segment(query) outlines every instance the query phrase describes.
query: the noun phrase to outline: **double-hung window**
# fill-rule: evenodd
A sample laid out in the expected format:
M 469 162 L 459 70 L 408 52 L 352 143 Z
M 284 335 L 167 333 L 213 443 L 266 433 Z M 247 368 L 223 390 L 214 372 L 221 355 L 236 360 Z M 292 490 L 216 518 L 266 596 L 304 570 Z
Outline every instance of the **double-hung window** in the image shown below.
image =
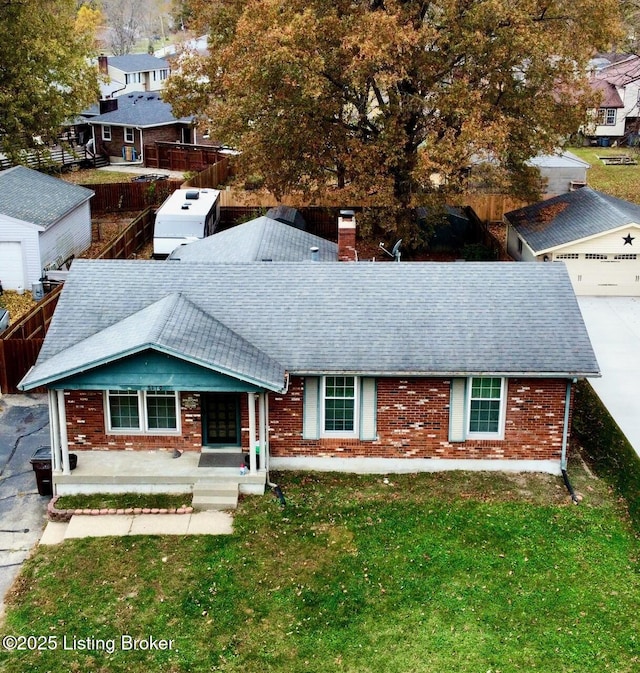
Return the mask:
M 125 127 L 124 130 L 124 141 L 127 143 L 134 143 L 134 128 L 130 127 Z
M 322 376 L 309 376 L 304 378 L 303 401 L 303 424 L 302 433 L 303 439 L 344 438 L 352 438 L 364 441 L 372 441 L 377 439 L 377 388 L 376 379 L 371 377 L 351 376 L 329 374 Z
M 357 401 L 356 378 L 352 376 L 326 376 L 323 380 L 323 432 L 328 435 L 334 434 L 354 434 L 357 427 Z
M 468 424 L 468 436 L 478 438 L 497 438 L 503 436 L 504 420 L 504 379 L 497 377 L 472 377 L 469 383 Z
M 108 431 L 115 433 L 171 434 L 179 432 L 179 400 L 177 392 L 167 391 L 120 391 L 110 390 L 105 394 L 105 411 Z
M 105 141 L 111 141 L 112 137 L 112 133 L 111 126 L 109 125 L 102 125 L 101 129 L 102 131 L 102 139 Z
M 451 382 L 449 417 L 449 442 L 463 442 L 469 439 L 503 439 L 505 426 L 507 379 L 500 377 L 475 376 L 467 378 L 453 378 Z
M 598 125 L 603 125 L 612 126 L 616 124 L 617 112 L 616 108 L 599 108 L 598 113 Z

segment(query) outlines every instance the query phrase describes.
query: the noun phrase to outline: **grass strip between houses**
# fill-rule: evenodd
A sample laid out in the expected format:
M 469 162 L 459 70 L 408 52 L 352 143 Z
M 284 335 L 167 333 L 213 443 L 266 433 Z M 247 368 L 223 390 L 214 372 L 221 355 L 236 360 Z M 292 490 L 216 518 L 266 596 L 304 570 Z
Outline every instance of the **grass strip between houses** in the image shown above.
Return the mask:
M 0 652 L 0 669 L 7 672 L 84 671 L 100 672 L 309 671 L 455 671 L 459 673 L 530 671 L 575 673 L 632 672 L 640 668 L 638 545 L 626 513 L 605 483 L 573 468 L 574 485 L 585 494 L 580 506 L 572 506 L 560 479 L 546 475 L 447 473 L 379 477 L 300 474 L 276 475 L 288 501 L 283 508 L 273 496 L 243 498 L 235 519 L 235 533 L 229 536 L 89 538 L 38 549 L 26 565 L 9 601 L 3 632 L 15 636 L 47 636 L 58 648 Z M 167 649 L 148 649 L 149 638 L 171 642 Z

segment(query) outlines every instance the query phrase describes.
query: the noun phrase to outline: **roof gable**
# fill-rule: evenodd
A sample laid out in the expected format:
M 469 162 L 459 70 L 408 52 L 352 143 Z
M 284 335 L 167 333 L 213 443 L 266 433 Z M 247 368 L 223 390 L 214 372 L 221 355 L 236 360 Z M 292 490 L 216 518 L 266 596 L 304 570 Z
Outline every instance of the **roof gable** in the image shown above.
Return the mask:
M 300 230 L 290 225 L 263 216 L 191 243 L 179 247 L 170 256 L 171 260 L 203 262 L 225 262 L 229 263 L 263 261 L 302 261 L 311 259 L 310 248 L 317 247 L 320 261 L 337 261 L 337 244 Z
M 587 187 L 549 199 L 505 214 L 505 219 L 526 242 L 534 253 L 538 254 L 588 238 L 609 232 L 631 224 L 640 224 L 640 206 L 599 192 Z
M 171 327 L 163 327 L 174 349 L 188 354 L 190 348 L 221 348 L 230 369 L 245 361 L 251 374 L 279 363 L 291 373 L 353 372 L 374 375 L 464 375 L 489 372 L 502 375 L 561 376 L 597 375 L 598 368 L 566 269 L 561 265 L 485 263 L 323 264 L 302 263 L 242 264 L 177 264 L 148 261 L 77 260 L 71 269 L 37 363 L 25 381 L 30 385 L 53 374 L 49 362 L 61 356 L 71 365 L 89 359 L 85 342 L 96 345 L 93 357 L 104 359 L 103 347 L 121 352 L 128 341 L 116 347 L 109 342 L 130 338 L 139 345 L 143 339 L 135 333 L 149 321 L 157 325 L 178 292 L 183 295 Z M 255 350 L 255 356 L 233 358 L 236 345 Z M 186 318 L 190 310 L 199 318 Z M 264 365 L 257 352 L 265 355 Z
M 150 349 L 259 385 L 277 390 L 283 387 L 285 375 L 284 368 L 217 320 L 196 307 L 193 303 L 177 292 L 163 297 L 153 303 L 59 352 L 38 369 L 37 380 L 33 385 L 40 385 L 62 377 L 66 377 L 116 361 L 135 353 Z M 26 378 L 30 382 L 37 376 L 31 372 Z
M 37 225 L 45 229 L 56 223 L 67 214 L 91 198 L 94 193 L 90 190 L 22 166 L 16 166 L 0 172 L 0 213 L 21 221 Z

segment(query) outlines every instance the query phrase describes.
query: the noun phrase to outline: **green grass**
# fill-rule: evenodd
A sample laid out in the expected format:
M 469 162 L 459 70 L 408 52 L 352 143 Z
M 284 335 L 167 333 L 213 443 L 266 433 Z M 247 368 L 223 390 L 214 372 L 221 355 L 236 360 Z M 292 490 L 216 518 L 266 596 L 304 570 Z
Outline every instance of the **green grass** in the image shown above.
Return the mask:
M 570 147 L 570 151 L 582 159 L 590 163 L 591 167 L 587 174 L 587 180 L 590 187 L 607 193 L 613 196 L 640 204 L 640 194 L 637 187 L 640 182 L 640 154 L 636 148 L 625 147 L 613 148 L 590 147 L 586 148 L 576 148 Z M 607 166 L 597 157 L 602 156 L 619 155 L 624 154 L 631 156 L 639 161 L 639 165 L 611 165 Z
M 277 475 L 288 501 L 283 509 L 274 497 L 248 497 L 240 503 L 233 536 L 97 538 L 68 541 L 59 547 L 40 548 L 26 564 L 8 610 L 4 633 L 53 636 L 61 646 L 63 637 L 116 639 L 115 653 L 75 651 L 0 652 L 0 669 L 9 672 L 79 671 L 258 672 L 407 671 L 473 673 L 497 672 L 630 673 L 640 667 L 638 604 L 640 600 L 637 566 L 638 545 L 624 512 L 602 482 L 581 473 L 574 480 L 586 497 L 580 506 L 571 505 L 561 481 L 548 475 L 447 474 L 376 477 L 298 474 Z M 118 642 L 121 633 L 175 640 L 171 651 L 120 651 Z
M 190 494 L 150 494 L 132 493 L 114 494 L 105 493 L 99 494 L 68 495 L 60 497 L 56 502 L 56 509 L 85 509 L 153 508 L 166 509 L 190 506 L 192 498 Z

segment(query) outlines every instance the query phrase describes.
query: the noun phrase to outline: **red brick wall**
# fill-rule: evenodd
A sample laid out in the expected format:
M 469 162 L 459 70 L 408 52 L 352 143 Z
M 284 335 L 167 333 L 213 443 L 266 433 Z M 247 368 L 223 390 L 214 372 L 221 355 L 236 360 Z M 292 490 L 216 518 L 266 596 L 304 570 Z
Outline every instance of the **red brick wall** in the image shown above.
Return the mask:
M 293 376 L 287 397 L 272 394 L 269 401 L 270 419 L 270 450 L 273 457 L 342 457 L 520 459 L 559 459 L 561 451 L 566 385 L 565 380 L 513 379 L 508 380 L 505 435 L 503 440 L 470 440 L 460 443 L 448 442 L 450 381 L 441 379 L 379 379 L 377 389 L 377 425 L 378 439 L 374 441 L 361 441 L 357 439 L 332 439 L 302 440 L 303 379 Z
M 443 379 L 379 379 L 377 389 L 377 423 L 378 439 L 374 441 L 330 438 L 307 440 L 302 438 L 303 382 L 302 377 L 292 377 L 287 395 L 269 394 L 270 452 L 275 457 L 367 457 L 398 458 L 559 459 L 561 452 L 566 381 L 558 379 L 509 379 L 507 389 L 505 436 L 503 440 L 470 440 L 460 443 L 448 442 L 450 381 Z M 202 443 L 200 393 L 181 392 L 181 432 L 180 436 L 120 435 L 106 434 L 102 392 L 66 391 L 65 396 L 69 445 L 72 450 L 91 449 L 167 449 L 200 450 Z M 241 394 L 241 440 L 244 448 L 248 449 L 248 411 L 246 394 Z
M 70 450 L 139 450 L 162 449 L 172 450 L 176 448 L 187 451 L 191 450 L 200 451 L 202 447 L 202 427 L 200 393 L 181 392 L 180 396 L 181 412 L 181 433 L 177 435 L 140 435 L 107 434 L 106 430 L 104 408 L 104 397 L 102 391 L 65 391 L 65 398 L 68 441 Z M 241 393 L 240 398 L 241 430 L 241 442 L 244 447 L 248 449 L 248 411 L 247 396 Z

